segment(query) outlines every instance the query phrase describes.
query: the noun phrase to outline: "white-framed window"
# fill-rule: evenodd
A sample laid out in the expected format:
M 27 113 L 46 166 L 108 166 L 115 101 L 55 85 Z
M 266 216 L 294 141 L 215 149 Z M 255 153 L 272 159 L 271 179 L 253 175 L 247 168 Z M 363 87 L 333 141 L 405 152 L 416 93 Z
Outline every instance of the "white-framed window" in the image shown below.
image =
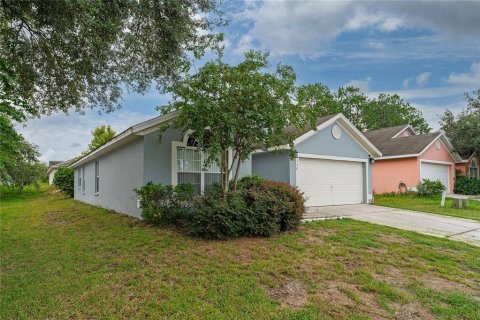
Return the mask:
M 99 193 L 99 184 L 100 180 L 99 171 L 99 162 L 97 161 L 95 161 L 95 193 Z
M 81 169 L 82 173 L 82 192 L 85 193 L 85 167 L 84 165 Z
M 174 170 L 172 179 L 174 184 L 189 183 L 193 185 L 197 194 L 203 194 L 211 190 L 215 184 L 221 183 L 221 171 L 219 166 L 215 163 L 212 163 L 206 166 L 206 162 L 208 155 L 199 149 L 195 140 L 188 138 L 188 140 L 183 143 L 175 143 L 172 150 L 176 163 L 174 163 Z
M 80 189 L 82 185 L 82 175 L 81 177 L 82 168 L 79 168 L 77 171 L 77 188 Z
M 472 178 L 478 179 L 479 177 L 479 172 L 478 163 L 477 159 L 473 159 L 470 166 L 469 171 L 469 177 Z

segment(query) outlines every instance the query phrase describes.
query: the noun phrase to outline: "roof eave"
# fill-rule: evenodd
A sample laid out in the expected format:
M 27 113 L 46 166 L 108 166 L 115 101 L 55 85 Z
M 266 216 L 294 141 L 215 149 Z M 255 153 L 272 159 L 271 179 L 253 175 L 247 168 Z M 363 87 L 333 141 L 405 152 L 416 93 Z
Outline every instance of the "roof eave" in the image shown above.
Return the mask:
M 75 168 L 86 163 L 111 150 L 118 146 L 123 142 L 127 142 L 132 141 L 134 137 L 138 136 L 142 136 L 159 129 L 163 124 L 174 119 L 178 114 L 178 112 L 173 112 L 168 114 L 157 117 L 143 122 L 130 127 L 97 149 L 87 154 L 79 159 L 73 163 L 68 166 L 71 168 Z

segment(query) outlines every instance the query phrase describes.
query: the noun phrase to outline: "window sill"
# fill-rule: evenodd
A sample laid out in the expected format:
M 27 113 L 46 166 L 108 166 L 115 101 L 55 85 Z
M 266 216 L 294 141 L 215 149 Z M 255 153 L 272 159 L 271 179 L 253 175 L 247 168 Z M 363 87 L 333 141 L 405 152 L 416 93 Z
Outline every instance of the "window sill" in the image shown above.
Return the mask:
M 99 196 L 99 192 L 97 192 L 93 194 L 95 195 L 93 196 Z

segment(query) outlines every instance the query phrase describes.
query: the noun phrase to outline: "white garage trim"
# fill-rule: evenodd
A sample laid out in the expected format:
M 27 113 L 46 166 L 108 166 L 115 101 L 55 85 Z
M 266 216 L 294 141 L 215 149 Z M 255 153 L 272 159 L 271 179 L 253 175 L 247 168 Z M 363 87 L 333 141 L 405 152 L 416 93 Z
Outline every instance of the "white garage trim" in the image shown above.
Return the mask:
M 431 163 L 436 164 L 440 164 L 453 166 L 455 164 L 452 162 L 445 161 L 429 160 L 425 159 L 421 159 L 420 162 Z
M 329 160 L 349 161 L 358 162 L 368 162 L 368 159 L 356 158 L 345 157 L 331 156 L 320 155 L 314 154 L 298 153 L 298 158 L 311 158 Z
M 338 161 L 357 162 L 364 163 L 365 172 L 363 177 L 365 182 L 363 188 L 362 203 L 368 203 L 372 196 L 369 192 L 368 186 L 369 184 L 369 167 L 368 165 L 369 159 L 345 157 L 329 156 L 313 154 L 299 153 L 297 156 L 295 163 L 296 165 L 296 174 L 297 175 L 297 172 L 300 158 L 314 159 L 325 160 Z M 298 182 L 298 177 L 296 175 L 295 182 L 296 186 L 299 187 Z
M 422 169 L 422 165 L 423 163 L 427 163 L 449 166 L 448 169 L 447 189 L 447 192 L 450 192 L 451 174 L 452 174 L 451 169 L 451 167 L 455 166 L 453 162 L 441 161 L 434 160 L 420 159 L 420 180 L 424 179 L 423 178 Z

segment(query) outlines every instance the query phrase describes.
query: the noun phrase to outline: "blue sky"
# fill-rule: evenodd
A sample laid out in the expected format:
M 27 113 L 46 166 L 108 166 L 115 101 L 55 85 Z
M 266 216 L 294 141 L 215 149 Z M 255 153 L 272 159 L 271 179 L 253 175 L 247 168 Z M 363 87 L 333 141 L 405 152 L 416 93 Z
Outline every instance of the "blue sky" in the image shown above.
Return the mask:
M 221 6 L 230 22 L 228 26 L 214 31 L 225 32 L 225 60 L 233 64 L 241 61 L 244 52 L 249 49 L 258 49 L 270 51 L 272 65 L 280 62 L 293 66 L 297 74 L 298 84 L 320 82 L 335 90 L 341 85 L 357 85 L 367 96 L 376 96 L 379 92 L 396 93 L 421 110 L 432 128 L 438 129 L 439 116 L 447 107 L 458 112 L 464 107 L 463 93 L 480 88 L 480 1 L 270 1 L 266 2 L 248 1 L 227 1 Z M 44 161 L 53 160 L 65 160 L 76 156 L 86 148 L 91 138 L 90 130 L 101 124 L 111 124 L 118 133 L 134 124 L 157 115 L 155 107 L 168 102 L 168 96 L 161 96 L 152 89 L 147 95 L 125 94 L 122 110 L 109 115 L 99 115 L 97 110 L 90 111 L 83 115 L 61 113 L 30 121 L 20 130 L 27 140 L 38 145 Z M 194 66 L 200 67 L 203 62 L 197 61 Z

